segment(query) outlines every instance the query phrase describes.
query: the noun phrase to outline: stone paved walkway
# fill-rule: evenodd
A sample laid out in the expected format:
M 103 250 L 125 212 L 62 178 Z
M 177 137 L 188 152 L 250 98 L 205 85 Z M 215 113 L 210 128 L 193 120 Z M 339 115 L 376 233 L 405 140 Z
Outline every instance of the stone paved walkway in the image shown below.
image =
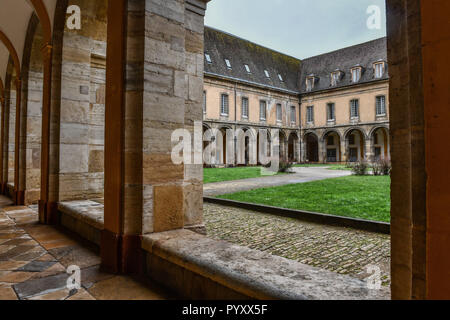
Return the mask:
M 351 175 L 351 171 L 339 170 L 332 170 L 322 167 L 318 168 L 304 167 L 294 168 L 295 173 L 283 175 L 246 179 L 233 181 L 229 181 L 205 184 L 203 189 L 205 196 L 214 196 L 261 188 L 308 182 L 340 177 Z
M 141 282 L 131 277 L 114 275 L 100 272 L 99 267 L 100 259 L 95 250 L 82 244 L 55 227 L 41 225 L 37 223 L 38 217 L 36 212 L 27 207 L 10 207 L 10 201 L 0 195 L 0 300 L 147 300 L 154 300 L 165 299 L 169 297 L 162 289 L 151 285 L 145 285 Z M 81 290 L 67 290 L 67 280 L 69 276 L 66 272 L 67 268 L 72 265 L 78 265 L 81 269 Z
M 290 218 L 286 218 L 259 213 L 254 213 L 250 211 L 204 203 L 204 215 L 208 236 L 216 239 L 228 241 L 236 244 L 267 252 L 313 266 L 363 279 L 368 277 L 367 266 L 371 264 L 380 268 L 383 285 L 388 286 L 390 282 L 390 236 L 351 229 L 323 225 L 305 222 Z

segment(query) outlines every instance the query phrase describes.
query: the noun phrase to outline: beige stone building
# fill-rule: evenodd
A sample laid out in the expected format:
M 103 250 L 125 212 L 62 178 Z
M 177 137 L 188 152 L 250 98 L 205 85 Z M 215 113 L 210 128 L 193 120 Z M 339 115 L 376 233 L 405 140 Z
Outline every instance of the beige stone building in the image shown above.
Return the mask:
M 364 159 L 389 158 L 388 77 L 386 58 L 386 39 L 382 38 L 362 44 L 306 59 L 302 61 L 212 28 L 205 28 L 204 130 L 211 128 L 222 132 L 224 137 L 227 129 L 248 131 L 253 135 L 258 135 L 260 129 L 280 129 L 280 156 L 295 162 L 352 162 Z M 222 164 L 228 163 L 227 148 L 223 147 L 217 154 L 217 163 Z M 236 156 L 237 164 L 241 164 Z

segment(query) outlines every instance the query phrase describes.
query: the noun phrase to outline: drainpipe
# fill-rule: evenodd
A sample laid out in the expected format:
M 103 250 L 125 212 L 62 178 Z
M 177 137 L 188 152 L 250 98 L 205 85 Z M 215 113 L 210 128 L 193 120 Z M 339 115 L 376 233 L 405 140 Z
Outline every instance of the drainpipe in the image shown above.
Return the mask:
M 236 134 L 237 126 L 237 82 L 235 82 L 234 85 L 234 106 L 235 112 L 234 110 L 235 120 L 235 132 Z M 235 135 L 234 142 L 234 158 L 233 156 L 234 161 L 234 165 L 238 164 L 237 163 L 236 154 L 237 156 L 237 139 Z

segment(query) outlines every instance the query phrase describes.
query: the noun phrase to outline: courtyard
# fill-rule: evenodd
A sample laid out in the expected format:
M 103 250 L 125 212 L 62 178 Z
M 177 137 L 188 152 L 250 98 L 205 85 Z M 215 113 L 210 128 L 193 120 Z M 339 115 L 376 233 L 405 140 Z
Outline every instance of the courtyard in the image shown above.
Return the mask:
M 204 203 L 204 215 L 208 236 L 218 240 L 222 240 L 297 261 L 305 264 L 361 279 L 366 279 L 370 274 L 367 267 L 374 266 L 380 270 L 383 285 L 387 287 L 390 283 L 390 236 L 361 230 L 302 221 L 294 218 L 284 217 L 214 204 Z M 206 169 L 208 174 L 216 173 L 217 180 L 226 180 L 213 183 L 205 183 L 204 188 L 205 195 L 242 202 L 299 210 L 323 213 L 382 222 L 390 222 L 390 176 L 353 176 L 346 165 L 295 165 L 292 173 L 270 177 L 249 177 L 245 179 L 243 174 L 239 179 L 227 181 L 233 177 L 236 168 L 228 168 Z M 258 173 L 259 168 L 247 168 L 249 172 Z M 210 175 L 207 180 L 212 180 Z

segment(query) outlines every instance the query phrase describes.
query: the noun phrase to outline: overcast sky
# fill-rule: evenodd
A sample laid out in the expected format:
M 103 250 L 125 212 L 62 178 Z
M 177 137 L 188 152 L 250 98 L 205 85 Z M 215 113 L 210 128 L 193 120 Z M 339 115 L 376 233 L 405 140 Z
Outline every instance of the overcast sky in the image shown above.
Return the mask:
M 386 36 L 385 0 L 212 0 L 208 5 L 205 24 L 212 27 L 225 31 L 270 48 L 298 58 L 305 58 Z M 366 24 L 370 15 L 366 13 L 367 8 L 372 5 L 380 6 L 382 20 L 381 29 L 369 29 Z

